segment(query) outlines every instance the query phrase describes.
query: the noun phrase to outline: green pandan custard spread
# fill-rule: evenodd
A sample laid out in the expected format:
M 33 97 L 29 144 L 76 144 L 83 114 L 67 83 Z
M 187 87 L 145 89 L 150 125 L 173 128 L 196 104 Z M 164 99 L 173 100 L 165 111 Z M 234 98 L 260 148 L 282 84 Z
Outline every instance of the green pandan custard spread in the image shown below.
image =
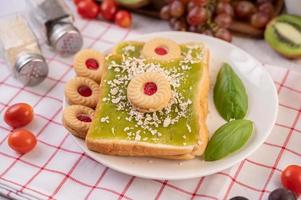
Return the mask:
M 89 131 L 88 138 L 99 139 L 110 139 L 136 141 L 182 146 L 195 144 L 198 139 L 199 131 L 197 111 L 194 110 L 194 104 L 200 104 L 194 101 L 197 87 L 202 75 L 202 70 L 203 66 L 202 62 L 203 50 L 202 45 L 193 44 L 181 45 L 181 49 L 182 55 L 180 59 L 162 63 L 152 60 L 152 61 L 143 59 L 140 54 L 143 44 L 139 42 L 123 42 L 116 47 L 115 52 L 106 58 L 106 63 L 108 67 L 108 71 L 103 79 L 100 98 L 98 108 Z M 171 85 L 172 93 L 172 97 L 168 106 L 160 111 L 148 113 L 142 113 L 136 110 L 128 101 L 126 92 L 127 86 L 135 75 L 150 71 L 159 72 L 165 74 Z

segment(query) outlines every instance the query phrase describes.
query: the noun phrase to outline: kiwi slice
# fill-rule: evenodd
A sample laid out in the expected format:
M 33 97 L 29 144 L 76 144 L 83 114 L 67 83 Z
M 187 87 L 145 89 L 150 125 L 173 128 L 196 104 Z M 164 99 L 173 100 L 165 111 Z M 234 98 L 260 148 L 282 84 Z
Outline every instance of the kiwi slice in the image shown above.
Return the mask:
M 293 15 L 281 15 L 274 19 L 267 25 L 264 36 L 267 42 L 274 50 L 283 55 L 290 58 L 294 58 L 301 57 L 301 17 L 300 17 Z

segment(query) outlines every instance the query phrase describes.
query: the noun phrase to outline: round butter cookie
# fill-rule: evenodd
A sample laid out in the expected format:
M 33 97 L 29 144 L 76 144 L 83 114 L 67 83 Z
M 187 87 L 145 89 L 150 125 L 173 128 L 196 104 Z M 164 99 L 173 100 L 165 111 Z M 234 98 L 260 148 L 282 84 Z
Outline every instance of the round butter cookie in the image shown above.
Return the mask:
M 167 106 L 171 97 L 171 89 L 170 84 L 163 74 L 156 72 L 146 72 L 135 77 L 131 80 L 127 88 L 127 97 L 130 103 L 138 110 L 142 112 L 151 112 L 158 111 L 162 109 Z
M 98 83 L 100 83 L 102 75 L 102 73 L 104 62 L 104 58 L 103 54 L 95 50 L 89 49 L 84 49 L 79 52 L 75 55 L 73 64 L 75 72 L 76 72 L 77 76 L 86 77 L 92 79 Z
M 151 40 L 150 40 L 144 44 L 142 51 L 142 56 L 147 59 L 152 59 L 162 61 L 170 61 L 175 59 L 180 58 L 181 54 L 181 49 L 179 45 L 175 42 L 173 40 L 162 38 L 155 38 Z
M 92 80 L 88 78 L 82 77 L 76 77 L 70 80 L 69 80 L 65 86 L 65 96 L 68 103 L 72 105 L 74 104 L 77 105 L 81 105 L 86 106 L 91 108 L 95 108 L 98 102 L 99 95 L 99 91 L 100 87 L 99 84 Z
M 91 123 L 94 116 L 94 110 L 88 107 L 80 105 L 72 105 L 67 107 L 66 107 L 63 112 L 63 124 L 67 130 L 71 132 L 72 134 L 76 136 L 84 139 L 86 135 Z

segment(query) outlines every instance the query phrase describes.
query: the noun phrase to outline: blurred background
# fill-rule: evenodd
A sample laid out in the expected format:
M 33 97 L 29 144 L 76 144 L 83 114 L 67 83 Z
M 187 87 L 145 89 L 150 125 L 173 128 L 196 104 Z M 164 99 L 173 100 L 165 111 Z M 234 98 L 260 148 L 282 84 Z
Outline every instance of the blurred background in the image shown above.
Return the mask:
M 145 33 L 161 31 L 180 30 L 199 32 L 199 31 L 190 29 L 196 29 L 186 22 L 183 28 L 183 23 L 178 22 L 174 25 L 172 21 L 177 21 L 172 19 L 164 20 L 160 19 L 160 9 L 162 18 L 162 9 L 164 5 L 169 4 L 169 7 L 171 3 L 162 1 L 134 0 L 119 0 L 119 3 L 131 11 L 133 18 L 131 25 L 131 29 L 136 32 Z M 250 30 L 248 28 L 237 26 L 239 27 L 229 27 L 232 33 L 232 29 L 236 29 L 236 33 L 232 38 L 232 43 L 242 48 L 265 64 L 270 65 L 288 68 L 297 71 L 301 71 L 301 61 L 297 59 L 288 59 L 281 56 L 272 49 L 264 40 L 261 36 L 256 36 L 256 34 L 262 34 L 262 30 L 258 32 Z M 0 14 L 0 18 L 17 13 L 23 13 L 25 10 L 27 1 L 11 0 L 1 0 Z M 285 7 L 288 7 L 295 13 L 301 12 L 301 2 L 298 0 L 286 0 L 286 6 L 281 6 L 278 14 L 287 12 Z M 78 14 L 75 1 L 69 0 L 65 0 L 75 15 L 80 15 L 79 17 L 87 18 L 85 16 Z M 275 10 L 279 1 L 275 0 L 258 0 L 258 2 L 273 2 L 272 4 Z M 90 19 L 88 20 L 105 21 L 103 17 L 98 17 L 95 19 Z M 189 13 L 186 10 L 184 14 L 187 18 Z M 243 37 L 241 33 L 250 33 L 249 35 L 243 34 Z M 185 5 L 189 3 L 189 1 L 185 1 Z M 233 6 L 233 10 L 235 11 L 235 6 Z M 237 16 L 231 20 L 234 21 Z M 183 18 L 181 15 L 178 19 Z M 100 3 L 100 1 L 96 1 L 96 3 Z M 137 12 L 141 14 L 133 14 Z M 99 26 L 103 26 L 100 23 Z M 237 32 L 241 32 L 238 35 Z M 163 17 L 164 19 L 164 12 Z

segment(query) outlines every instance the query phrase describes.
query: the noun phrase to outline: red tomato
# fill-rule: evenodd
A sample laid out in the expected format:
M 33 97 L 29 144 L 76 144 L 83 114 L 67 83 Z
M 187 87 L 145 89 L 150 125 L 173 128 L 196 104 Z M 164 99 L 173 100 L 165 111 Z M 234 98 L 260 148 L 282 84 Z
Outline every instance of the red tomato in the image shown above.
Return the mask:
M 285 187 L 295 193 L 300 195 L 301 193 L 301 166 L 294 165 L 290 165 L 282 172 L 281 177 L 281 181 L 284 187 Z
M 132 19 L 131 14 L 127 11 L 123 10 L 119 10 L 121 11 L 118 11 L 115 17 L 115 24 L 119 25 L 121 27 L 125 28 L 130 27 L 132 23 Z
M 117 11 L 117 6 L 114 0 L 105 0 L 101 3 L 100 8 L 100 10 L 102 15 L 104 19 L 111 21 L 113 21 L 116 13 Z
M 4 121 L 9 125 L 14 128 L 16 128 L 24 126 L 31 122 L 33 118 L 33 110 L 31 106 L 25 103 L 18 103 L 9 107 L 6 111 L 4 115 Z
M 99 13 L 99 8 L 97 4 L 94 1 L 90 0 L 81 0 L 83 1 L 79 1 L 77 5 L 77 11 L 82 17 L 90 19 L 93 19 L 97 17 Z
M 18 129 L 12 132 L 11 132 L 8 138 L 8 144 L 10 147 L 11 148 L 17 152 L 22 154 L 26 153 L 30 151 L 35 147 L 36 143 L 37 143 L 36 138 L 31 132 L 25 129 Z

